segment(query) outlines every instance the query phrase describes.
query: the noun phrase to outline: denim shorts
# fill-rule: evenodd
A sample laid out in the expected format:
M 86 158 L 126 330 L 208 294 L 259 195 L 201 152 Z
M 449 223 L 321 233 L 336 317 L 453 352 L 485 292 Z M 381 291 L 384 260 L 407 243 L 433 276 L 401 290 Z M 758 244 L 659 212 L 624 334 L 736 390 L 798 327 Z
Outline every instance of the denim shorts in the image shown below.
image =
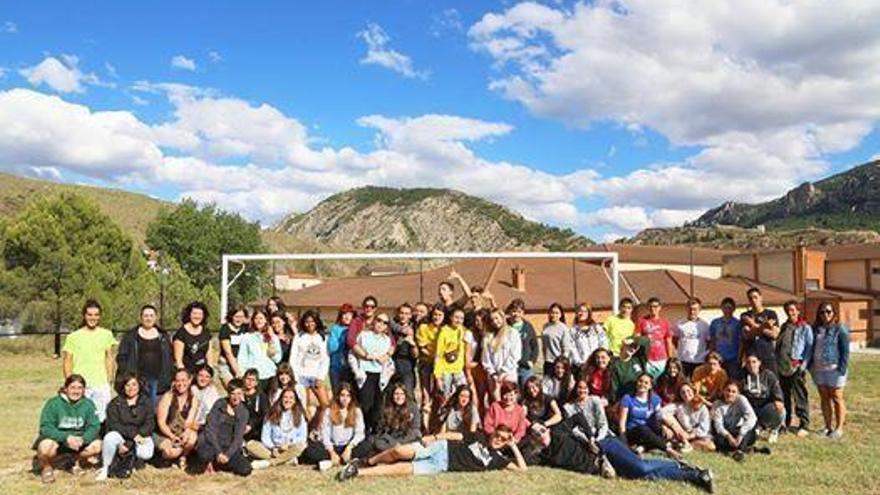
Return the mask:
M 839 373 L 837 370 L 817 370 L 811 372 L 812 377 L 816 385 L 834 388 L 844 388 L 847 381 L 847 375 Z
M 313 388 L 317 386 L 322 381 L 315 377 L 300 377 L 296 380 L 298 384 L 306 388 Z
M 415 455 L 412 462 L 414 475 L 430 475 L 442 473 L 448 471 L 448 445 L 447 440 L 440 439 L 435 441 L 426 447 L 419 443 L 415 444 Z

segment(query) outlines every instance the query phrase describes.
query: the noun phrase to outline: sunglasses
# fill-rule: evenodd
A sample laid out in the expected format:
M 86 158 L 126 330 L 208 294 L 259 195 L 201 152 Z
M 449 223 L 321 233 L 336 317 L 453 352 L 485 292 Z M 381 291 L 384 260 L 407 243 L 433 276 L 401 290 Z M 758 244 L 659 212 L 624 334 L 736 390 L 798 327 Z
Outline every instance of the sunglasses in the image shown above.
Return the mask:
M 374 304 L 366 304 L 362 307 L 367 308 L 376 308 L 376 305 Z
M 375 320 L 379 323 L 382 323 L 388 325 L 390 321 L 389 320 L 381 319 L 380 319 Z
M 830 309 L 826 309 L 821 311 L 822 314 L 834 314 L 834 311 Z

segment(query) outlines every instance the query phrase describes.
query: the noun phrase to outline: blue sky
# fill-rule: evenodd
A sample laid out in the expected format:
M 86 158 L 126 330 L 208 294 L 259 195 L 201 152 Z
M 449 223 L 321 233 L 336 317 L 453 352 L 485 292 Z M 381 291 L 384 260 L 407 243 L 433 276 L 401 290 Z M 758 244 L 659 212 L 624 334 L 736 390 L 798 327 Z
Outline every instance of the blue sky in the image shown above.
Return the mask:
M 365 184 L 452 187 L 502 203 L 532 218 L 572 228 L 600 241 L 631 234 L 642 228 L 678 224 L 725 200 L 754 201 L 771 198 L 798 184 L 862 163 L 879 153 L 880 83 L 871 78 L 880 60 L 877 7 L 857 2 L 821 6 L 784 2 L 720 2 L 679 11 L 676 5 L 642 0 L 626 2 L 556 3 L 400 1 L 376 2 L 92 2 L 73 4 L 0 1 L 0 129 L 0 171 L 119 187 L 174 200 L 186 195 L 217 203 L 269 224 L 288 211 L 301 211 L 338 190 Z

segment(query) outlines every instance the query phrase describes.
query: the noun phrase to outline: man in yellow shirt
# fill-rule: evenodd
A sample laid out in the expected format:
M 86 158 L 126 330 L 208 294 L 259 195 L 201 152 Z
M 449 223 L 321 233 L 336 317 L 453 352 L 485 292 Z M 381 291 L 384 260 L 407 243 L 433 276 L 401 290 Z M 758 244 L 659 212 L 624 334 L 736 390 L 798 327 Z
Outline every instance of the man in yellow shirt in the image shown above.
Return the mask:
M 66 339 L 62 349 L 63 359 L 63 372 L 65 379 L 74 373 L 80 375 L 87 381 L 84 396 L 94 402 L 99 420 L 104 422 L 106 409 L 111 399 L 111 390 L 109 380 L 113 375 L 114 360 L 112 353 L 113 348 L 117 343 L 111 331 L 98 326 L 101 315 L 101 307 L 99 303 L 93 300 L 88 300 L 83 309 L 83 320 L 81 328 L 71 333 Z
M 635 330 L 635 324 L 632 319 L 634 303 L 628 296 L 620 301 L 618 315 L 612 315 L 605 320 L 604 325 L 609 341 L 609 349 L 615 356 L 619 355 L 623 341 L 633 335 Z

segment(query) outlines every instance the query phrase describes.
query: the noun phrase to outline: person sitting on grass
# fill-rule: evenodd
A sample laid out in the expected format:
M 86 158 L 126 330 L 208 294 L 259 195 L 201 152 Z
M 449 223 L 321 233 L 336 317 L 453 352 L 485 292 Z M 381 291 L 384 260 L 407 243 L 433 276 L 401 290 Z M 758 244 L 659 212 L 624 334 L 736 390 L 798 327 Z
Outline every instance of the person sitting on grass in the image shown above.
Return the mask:
M 709 408 L 696 393 L 692 383 L 683 383 L 678 391 L 678 400 L 674 403 L 668 405 L 663 408 L 663 413 L 671 416 L 675 421 L 672 429 L 677 441 L 681 443 L 683 452 L 689 451 L 693 447 L 706 451 L 715 451 L 715 446 L 711 434 L 711 418 Z
M 481 425 L 478 407 L 472 396 L 472 390 L 465 385 L 461 385 L 456 391 L 445 408 L 441 412 L 441 433 L 450 432 L 469 433 L 474 433 L 479 429 Z
M 293 388 L 287 388 L 282 391 L 279 399 L 271 406 L 264 423 L 260 441 L 252 440 L 247 442 L 245 446 L 248 453 L 254 460 L 251 464 L 253 468 L 258 469 L 285 464 L 296 465 L 299 457 L 307 446 L 308 431 L 304 408 Z
M 615 402 L 611 395 L 612 385 L 611 367 L 612 357 L 609 350 L 603 348 L 599 348 L 594 351 L 588 359 L 581 375 L 582 379 L 588 383 L 590 395 L 596 396 L 602 401 L 603 407 L 607 408 Z
M 248 410 L 249 414 L 248 424 L 245 433 L 245 440 L 259 440 L 261 436 L 264 418 L 269 408 L 269 404 L 267 394 L 260 389 L 259 376 L 257 369 L 252 368 L 245 371 L 243 380 L 244 388 L 244 403 Z
M 667 362 L 667 367 L 656 381 L 655 392 L 660 396 L 663 407 L 677 400 L 677 394 L 680 386 L 689 379 L 685 374 L 682 362 L 676 357 L 671 357 Z
M 762 368 L 761 361 L 757 355 L 752 354 L 746 357 L 744 371 L 744 377 L 742 381 L 742 393 L 749 401 L 758 419 L 758 428 L 769 431 L 768 442 L 772 444 L 778 441 L 779 430 L 784 426 L 785 412 L 782 391 L 776 374 Z
M 726 383 L 731 379 L 724 367 L 721 354 L 715 351 L 711 351 L 707 355 L 705 363 L 694 370 L 692 378 L 692 383 L 697 394 L 707 405 L 710 405 L 715 401 L 721 398 Z
M 712 422 L 714 430 L 714 442 L 718 451 L 726 455 L 730 455 L 736 462 L 744 462 L 746 453 L 753 451 L 766 454 L 771 454 L 769 448 L 755 449 L 754 445 L 757 438 L 755 430 L 757 422 L 757 417 L 750 403 L 740 392 L 740 385 L 735 381 L 731 380 L 724 386 L 722 398 L 714 403 L 712 410 Z
M 661 406 L 661 398 L 653 392 L 653 382 L 649 373 L 644 373 L 636 379 L 635 391 L 633 395 L 627 394 L 621 399 L 618 423 L 620 436 L 625 439 L 627 443 L 639 453 L 645 450 L 657 449 L 664 452 L 671 458 L 680 459 L 681 455 L 665 438 L 662 430 L 664 419 L 660 412 Z
M 209 413 L 206 425 L 199 437 L 197 452 L 199 464 L 194 471 L 198 472 L 227 471 L 239 476 L 249 476 L 253 469 L 243 453 L 244 434 L 247 426 L 249 413 L 244 403 L 244 385 L 240 379 L 232 379 L 227 386 L 227 396 L 225 400 L 216 402 Z
M 219 393 L 213 383 L 214 379 L 214 369 L 206 364 L 197 368 L 194 383 L 192 387 L 192 394 L 199 401 L 199 406 L 196 418 L 197 423 L 201 429 L 207 421 L 207 415 L 215 403 L 220 397 Z
M 715 487 L 713 473 L 709 470 L 674 461 L 662 459 L 643 459 L 634 453 L 615 437 L 610 436 L 598 441 L 593 435 L 587 441 L 569 434 L 573 428 L 583 431 L 590 431 L 591 427 L 584 416 L 576 415 L 553 428 L 548 428 L 540 424 L 531 426 L 528 445 L 525 449 L 530 462 L 550 467 L 586 474 L 600 474 L 604 477 L 619 476 L 628 479 L 681 481 L 690 483 L 710 493 L 714 492 Z M 533 462 L 531 453 L 536 446 L 537 451 Z M 600 408 L 598 414 L 604 414 Z
M 102 442 L 98 437 L 100 428 L 95 405 L 90 399 L 84 397 L 86 383 L 84 378 L 77 374 L 69 374 L 57 395 L 48 400 L 41 411 L 39 433 L 34 445 L 42 483 L 51 483 L 55 481 L 53 463 L 72 458 L 74 471 L 79 470 L 79 461 L 89 465 L 96 465 L 102 449 Z
M 647 351 L 650 341 L 647 337 L 634 336 L 624 339 L 622 343 L 619 357 L 610 364 L 611 374 L 611 405 L 616 405 L 624 395 L 634 393 L 636 378 L 648 370 L 647 357 Z
M 307 464 L 317 464 L 325 460 L 330 460 L 332 465 L 338 465 L 349 461 L 353 456 L 353 452 L 365 441 L 365 429 L 364 416 L 361 410 L 357 405 L 351 385 L 346 382 L 342 382 L 330 406 L 324 412 L 322 420 L 321 443 L 310 441 L 305 451 L 300 458 L 301 462 Z
M 568 399 L 574 387 L 575 380 L 570 361 L 566 356 L 559 356 L 554 363 L 553 373 L 550 375 L 543 376 L 541 384 L 544 395 L 554 398 L 558 404 L 564 404 Z
M 559 423 L 563 418 L 559 405 L 554 397 L 544 394 L 541 385 L 541 378 L 534 376 L 528 379 L 523 388 L 523 405 L 526 406 L 528 421 L 532 424 L 539 422 L 549 427 Z
M 422 437 L 421 430 L 421 416 L 419 406 L 409 394 L 407 387 L 403 382 L 395 382 L 386 393 L 380 421 L 376 431 L 371 440 L 371 446 L 376 452 L 386 450 L 397 445 L 417 442 Z
M 525 406 L 521 405 L 518 401 L 519 392 L 516 384 L 512 382 L 505 382 L 501 387 L 501 400 L 492 403 L 485 416 L 483 424 L 483 428 L 486 434 L 492 435 L 497 427 L 504 426 L 513 433 L 516 441 L 519 442 L 526 433 L 529 423 Z
M 349 462 L 339 473 L 336 479 L 343 481 L 359 476 L 422 475 L 431 475 L 447 472 L 481 472 L 497 470 L 525 471 L 527 467 L 514 438 L 513 432 L 502 424 L 489 435 L 479 433 L 466 435 L 450 432 L 422 437 L 421 442 L 397 446 L 370 457 L 365 463 L 367 467 L 360 467 L 361 462 Z M 512 460 L 501 452 L 508 449 L 514 455 Z
M 136 455 L 136 460 L 149 461 L 154 455 L 154 446 L 152 435 L 155 423 L 155 414 L 148 390 L 142 387 L 142 383 L 136 373 L 127 372 L 121 376 L 116 385 L 117 396 L 109 403 L 107 410 L 106 433 L 103 438 L 102 455 L 102 466 L 96 474 L 96 481 L 103 481 L 107 479 L 112 462 L 117 455 L 124 456 Z
M 195 448 L 198 437 L 198 425 L 196 417 L 199 406 L 199 400 L 193 396 L 191 388 L 191 376 L 187 368 L 180 368 L 175 372 L 172 383 L 172 388 L 162 396 L 157 407 L 156 414 L 157 430 L 154 434 L 154 442 L 161 454 L 161 458 L 166 462 L 178 461 L 178 466 L 182 469 L 186 467 L 187 456 Z

